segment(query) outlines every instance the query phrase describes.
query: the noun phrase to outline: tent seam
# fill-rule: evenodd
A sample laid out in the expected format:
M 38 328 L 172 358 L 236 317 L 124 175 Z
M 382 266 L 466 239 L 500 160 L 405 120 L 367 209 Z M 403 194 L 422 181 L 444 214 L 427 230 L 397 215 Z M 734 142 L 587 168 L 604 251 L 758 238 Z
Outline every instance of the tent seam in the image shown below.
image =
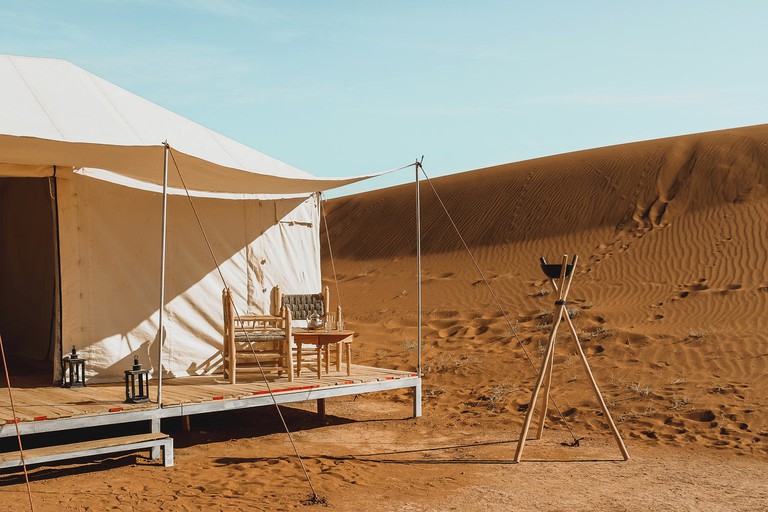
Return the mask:
M 86 71 L 85 73 L 99 92 L 101 95 L 119 117 L 125 124 L 128 129 L 134 134 L 139 142 L 143 145 L 153 145 L 143 140 L 141 136 L 128 120 L 124 117 L 122 113 L 115 105 L 98 83 L 94 75 Z
M 227 154 L 238 167 L 245 170 L 246 168 L 217 138 L 214 134 L 215 134 L 212 129 L 202 125 L 206 132 L 215 143 Z
M 66 140 L 66 136 L 62 131 L 44 105 L 41 99 L 27 80 L 23 74 L 19 69 L 14 59 L 11 59 L 6 56 L 6 59 L 10 62 L 12 66 L 26 86 L 43 112 L 49 120 L 51 124 L 61 136 L 62 138 Z

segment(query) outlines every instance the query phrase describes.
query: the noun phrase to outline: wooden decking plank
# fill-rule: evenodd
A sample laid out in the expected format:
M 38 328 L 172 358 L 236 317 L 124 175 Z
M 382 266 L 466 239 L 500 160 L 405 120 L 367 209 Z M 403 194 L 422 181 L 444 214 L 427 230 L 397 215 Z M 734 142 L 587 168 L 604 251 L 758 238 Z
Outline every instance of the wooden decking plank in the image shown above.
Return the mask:
M 238 388 L 230 385 L 208 385 L 206 387 L 208 391 L 214 393 L 214 396 L 221 396 L 225 398 L 238 398 L 244 395 L 246 393 Z
M 36 410 L 35 416 L 47 416 L 55 418 L 66 418 L 74 415 L 74 411 L 72 409 L 56 404 L 58 405 L 39 405 L 34 407 L 35 412 Z M 12 413 L 10 407 L 4 407 L 0 409 L 3 413 L 3 418 Z
M 125 398 L 125 393 L 124 388 L 116 388 L 112 386 L 90 386 L 73 390 L 79 400 L 87 399 L 95 403 L 109 403 L 122 402 Z
M 33 420 L 44 416 L 48 418 L 52 418 L 68 417 L 73 414 L 67 409 L 58 407 L 51 405 L 24 405 L 20 406 L 16 403 L 16 414 L 21 417 L 21 416 L 28 417 Z M 9 407 L 0 407 L 0 420 L 5 420 L 10 419 L 13 415 L 13 410 Z
M 32 407 L 36 406 L 38 401 L 35 397 L 35 393 L 29 393 L 27 389 L 22 389 L 18 390 L 13 390 L 13 399 L 15 406 L 27 406 Z M 0 400 L 0 407 L 5 408 L 10 406 L 10 400 L 6 398 L 5 400 Z
M 175 391 L 167 391 L 163 393 L 163 406 L 170 406 L 194 403 L 192 398 L 186 396 L 184 393 L 180 393 L 174 390 Z
M 177 387 L 172 390 L 166 390 L 163 394 L 165 403 L 165 398 L 169 395 L 176 397 L 177 400 L 182 400 L 186 403 L 199 403 L 207 400 L 199 391 L 195 389 L 190 389 Z
M 214 394 L 206 394 L 201 392 L 199 388 L 177 388 L 172 391 L 168 391 L 164 392 L 163 401 L 164 406 L 206 402 L 211 401 Z
M 34 408 L 15 406 L 16 418 L 20 421 L 33 421 L 35 417 L 43 416 L 44 415 Z M 5 423 L 13 423 L 13 410 L 9 407 L 0 409 L 0 422 Z
M 13 400 L 16 407 L 25 407 L 36 408 L 48 406 L 50 404 L 59 403 L 63 400 L 59 399 L 54 400 L 45 393 L 46 388 L 27 388 L 21 389 L 13 388 Z M 10 409 L 10 402 L 6 395 L 5 400 L 0 400 L 0 409 Z
M 293 384 L 299 387 L 316 386 L 320 386 L 323 384 L 320 382 L 318 382 L 316 378 L 302 377 L 298 377 L 294 379 Z

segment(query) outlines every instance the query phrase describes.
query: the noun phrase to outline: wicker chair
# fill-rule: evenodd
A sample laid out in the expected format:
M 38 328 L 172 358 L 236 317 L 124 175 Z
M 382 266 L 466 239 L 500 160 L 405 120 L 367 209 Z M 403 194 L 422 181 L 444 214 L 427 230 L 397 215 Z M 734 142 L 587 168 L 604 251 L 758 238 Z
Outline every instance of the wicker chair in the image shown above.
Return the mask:
M 275 286 L 272 291 L 271 302 L 271 311 L 273 315 L 278 311 L 285 309 L 290 313 L 294 328 L 306 328 L 306 322 L 310 315 L 317 313 L 325 323 L 329 321 L 330 307 L 329 296 L 329 288 L 325 286 L 322 293 L 308 294 L 283 294 L 279 286 Z M 306 356 L 302 358 L 302 366 L 310 368 L 318 364 L 317 358 L 312 356 L 315 352 L 315 345 L 304 345 L 307 349 Z M 293 364 L 297 362 L 296 346 L 292 343 L 292 354 Z

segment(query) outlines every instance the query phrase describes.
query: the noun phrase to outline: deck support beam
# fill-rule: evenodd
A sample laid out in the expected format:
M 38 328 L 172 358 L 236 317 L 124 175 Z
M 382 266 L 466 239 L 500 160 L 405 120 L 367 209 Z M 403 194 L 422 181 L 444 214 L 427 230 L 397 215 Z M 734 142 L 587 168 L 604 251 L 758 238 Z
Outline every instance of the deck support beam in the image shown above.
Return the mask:
M 161 417 L 153 417 L 150 421 L 150 433 L 161 433 Z M 158 445 L 151 447 L 150 458 L 153 460 L 159 460 L 161 457 L 161 447 Z
M 422 416 L 422 381 L 420 378 L 412 389 L 413 397 L 413 418 L 418 418 Z
M 326 415 L 326 399 L 324 398 L 319 398 L 317 401 L 317 414 L 320 421 L 325 422 L 327 418 Z

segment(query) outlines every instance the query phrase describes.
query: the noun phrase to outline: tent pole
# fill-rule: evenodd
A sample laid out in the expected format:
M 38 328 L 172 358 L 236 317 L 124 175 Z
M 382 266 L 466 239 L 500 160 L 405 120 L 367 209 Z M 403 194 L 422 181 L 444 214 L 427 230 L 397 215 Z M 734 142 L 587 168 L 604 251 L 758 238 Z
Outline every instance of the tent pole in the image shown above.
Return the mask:
M 419 174 L 421 166 L 421 162 L 417 161 L 415 167 L 416 197 L 416 213 L 417 235 L 417 360 L 417 372 L 420 379 L 422 376 L 422 289 L 421 276 L 422 272 L 421 251 L 421 225 L 420 202 L 420 178 Z
M 157 407 L 162 408 L 162 361 L 164 338 L 164 314 L 165 292 L 166 254 L 167 232 L 168 164 L 169 152 L 169 146 L 166 140 L 164 144 L 164 163 L 162 211 L 161 244 L 160 287 L 159 322 L 158 323 L 158 365 L 157 374 L 158 378 L 157 393 Z

